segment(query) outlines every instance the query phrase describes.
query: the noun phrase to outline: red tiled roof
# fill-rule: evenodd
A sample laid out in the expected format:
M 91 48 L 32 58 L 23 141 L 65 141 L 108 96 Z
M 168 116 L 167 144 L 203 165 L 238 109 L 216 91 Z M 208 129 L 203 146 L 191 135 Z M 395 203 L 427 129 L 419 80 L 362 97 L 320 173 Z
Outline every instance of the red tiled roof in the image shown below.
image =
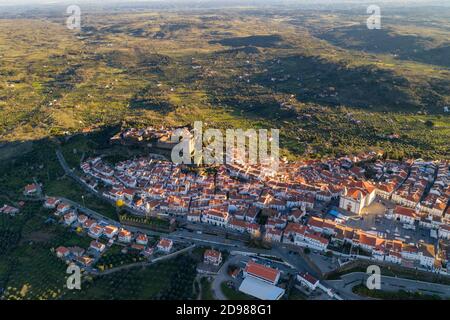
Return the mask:
M 37 190 L 37 188 L 36 184 L 28 184 L 30 185 L 26 185 L 24 189 L 25 189 L 26 192 L 31 192 Z
M 69 249 L 65 247 L 61 246 L 57 248 L 56 251 L 59 255 L 60 254 L 64 255 L 69 252 Z
M 205 251 L 204 256 L 207 257 L 211 257 L 215 259 L 218 259 L 220 257 L 221 253 L 218 251 L 209 249 Z
M 304 234 L 307 228 L 304 226 L 297 223 L 288 223 L 287 227 L 285 229 L 285 234 L 291 233 Z
M 305 234 L 305 237 L 307 237 L 311 239 L 313 239 L 322 243 L 323 244 L 328 244 L 329 242 L 326 238 L 319 236 L 321 235 L 311 234 L 307 234 L 309 233 Z
M 249 261 L 246 266 L 245 271 L 250 274 L 266 280 L 271 282 L 275 282 L 276 279 L 280 272 L 280 271 L 277 270 L 254 262 L 253 261 Z
M 147 235 L 143 234 L 139 234 L 136 239 L 139 241 L 147 241 L 148 239 Z
M 414 218 L 416 216 L 415 211 L 416 210 L 400 206 L 396 206 L 394 210 L 394 214 L 396 214 L 410 217 Z
M 226 218 L 228 215 L 228 213 L 223 211 L 220 211 L 216 209 L 209 209 L 206 213 L 206 214 L 216 216 L 222 218 Z
M 126 237 L 131 236 L 131 232 L 125 229 L 121 229 L 119 233 L 119 237 Z
M 318 281 L 318 280 L 309 274 L 307 273 L 299 273 L 299 276 L 308 282 L 313 285 L 317 283 Z
M 106 226 L 104 229 L 104 233 L 107 234 L 111 234 L 116 231 L 117 231 L 117 227 L 111 226 Z
M 375 247 L 377 242 L 377 237 L 369 235 L 364 233 L 360 233 L 359 236 L 359 243 L 362 244 L 373 247 Z
M 100 242 L 94 240 L 94 242 L 93 240 L 90 244 L 90 246 L 94 248 L 100 249 L 105 246 L 104 245 L 104 244 Z
M 167 248 L 171 246 L 173 242 L 169 239 L 164 238 L 159 241 L 158 246 L 159 246 Z

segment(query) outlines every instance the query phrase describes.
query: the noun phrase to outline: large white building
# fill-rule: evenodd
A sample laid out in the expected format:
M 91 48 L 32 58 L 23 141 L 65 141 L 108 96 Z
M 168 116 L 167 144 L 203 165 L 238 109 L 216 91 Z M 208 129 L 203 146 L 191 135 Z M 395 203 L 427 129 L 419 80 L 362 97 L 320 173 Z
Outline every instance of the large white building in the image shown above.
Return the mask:
M 356 214 L 361 214 L 363 208 L 368 206 L 374 201 L 376 194 L 376 188 L 368 182 L 362 181 L 355 181 L 345 187 L 343 192 L 340 197 L 339 208 L 349 211 Z
M 201 218 L 202 222 L 211 224 L 213 225 L 225 227 L 228 223 L 230 217 L 228 212 L 216 209 L 209 209 L 203 214 Z

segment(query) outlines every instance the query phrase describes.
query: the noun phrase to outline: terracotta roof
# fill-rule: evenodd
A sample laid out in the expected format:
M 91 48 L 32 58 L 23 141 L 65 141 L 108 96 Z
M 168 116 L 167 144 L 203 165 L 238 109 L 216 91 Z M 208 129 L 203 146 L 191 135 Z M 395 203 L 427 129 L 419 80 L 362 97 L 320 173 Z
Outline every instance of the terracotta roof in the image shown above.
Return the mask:
M 367 234 L 361 232 L 360 234 L 359 232 L 359 243 L 362 244 L 373 247 L 375 247 L 377 242 L 377 237 Z
M 111 234 L 117 231 L 118 229 L 117 227 L 113 226 L 106 226 L 104 229 L 104 233 L 107 234 Z
M 90 246 L 94 248 L 99 249 L 103 248 L 105 245 L 102 243 L 94 240 L 94 242 L 93 240 L 90 244 Z
M 225 219 L 228 215 L 228 213 L 226 212 L 215 209 L 209 209 L 206 213 L 206 214 L 215 216 Z
M 326 245 L 329 243 L 328 239 L 325 238 L 319 235 L 311 233 L 307 233 L 306 235 L 305 233 L 305 237 L 318 241 L 323 244 L 327 244 Z
M 319 228 L 323 228 L 334 229 L 335 225 L 335 224 L 333 221 L 319 218 L 315 217 L 311 217 L 308 221 L 308 225 L 311 226 L 313 226 Z
M 346 195 L 348 197 L 354 198 L 352 199 L 359 200 L 361 198 L 365 197 L 368 194 L 359 189 L 353 188 L 349 188 Z
M 414 218 L 416 216 L 415 211 L 414 209 L 404 207 L 400 206 L 396 206 L 394 210 L 394 214 L 396 214 L 410 217 Z
M 297 223 L 288 223 L 287 227 L 285 229 L 284 233 L 286 234 L 291 233 L 304 234 L 306 231 L 306 226 L 301 225 Z
M 317 279 L 312 276 L 308 273 L 299 273 L 299 276 L 303 279 L 310 283 L 310 284 L 315 285 L 318 281 Z
M 159 241 L 158 246 L 165 247 L 163 248 L 168 248 L 168 247 L 172 246 L 173 243 L 172 240 L 164 238 Z
M 24 191 L 31 192 L 37 190 L 37 188 L 36 184 L 28 184 L 30 185 L 26 185 L 24 189 L 26 190 Z
M 143 234 L 139 234 L 136 239 L 136 240 L 141 241 L 147 241 L 148 239 L 147 235 Z
M 249 261 L 246 266 L 245 269 L 246 272 L 257 277 L 264 279 L 271 282 L 275 282 L 280 272 L 280 271 L 277 270 L 254 262 L 253 261 Z
M 57 248 L 56 251 L 58 253 L 64 255 L 69 252 L 69 249 L 65 247 L 61 246 Z
M 419 247 L 420 253 L 421 251 L 423 255 L 432 258 L 430 257 L 434 258 L 436 254 L 434 245 L 430 244 L 425 244 L 421 243 Z
M 215 259 L 218 259 L 221 255 L 222 254 L 218 251 L 209 249 L 205 251 L 204 256 L 207 257 L 211 257 Z
M 248 225 L 246 221 L 236 219 L 232 219 L 229 223 L 230 226 L 233 226 L 241 228 L 247 228 Z

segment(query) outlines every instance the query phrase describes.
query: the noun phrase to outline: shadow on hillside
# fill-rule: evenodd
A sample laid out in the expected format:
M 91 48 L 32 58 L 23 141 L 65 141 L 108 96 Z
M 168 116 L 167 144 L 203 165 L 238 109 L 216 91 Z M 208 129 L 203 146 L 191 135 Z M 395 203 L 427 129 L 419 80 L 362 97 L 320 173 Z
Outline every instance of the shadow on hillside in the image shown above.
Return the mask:
M 235 37 L 227 38 L 219 40 L 213 40 L 208 42 L 211 44 L 220 44 L 223 46 L 227 46 L 235 48 L 238 47 L 248 47 L 273 48 L 287 49 L 292 47 L 289 44 L 283 43 L 283 38 L 279 35 L 253 35 L 255 36 L 241 37 Z
M 277 91 L 296 95 L 296 99 L 302 102 L 316 103 L 321 105 L 334 106 L 342 105 L 374 111 L 393 111 L 414 112 L 420 110 L 422 96 L 416 98 L 416 93 L 411 88 L 408 80 L 388 71 L 369 66 L 362 66 L 352 68 L 317 57 L 296 55 L 264 62 L 267 71 L 255 76 L 253 80 L 261 85 Z M 429 89 L 427 99 L 431 98 L 435 93 Z
M 53 157 L 54 155 L 54 150 L 59 147 L 63 148 L 67 144 L 71 143 L 75 140 L 82 139 L 88 143 L 88 147 L 100 150 L 105 149 L 110 147 L 110 138 L 120 130 L 120 125 L 114 125 L 110 126 L 106 126 L 90 132 L 83 133 L 79 132 L 68 135 L 58 135 L 41 139 L 24 141 L 0 141 L 0 162 L 2 166 L 10 162 L 22 161 L 20 159 L 27 159 L 32 163 L 32 159 L 38 157 L 38 158 Z
M 166 96 L 162 92 L 158 91 L 155 92 L 154 87 L 150 86 L 147 86 L 134 95 L 130 100 L 129 105 L 131 109 L 136 109 L 149 110 L 157 112 L 163 116 L 168 114 L 176 109 L 176 107 L 168 101 Z
M 446 67 L 450 67 L 450 46 L 446 45 L 439 47 L 433 48 L 433 39 L 429 38 L 409 35 L 402 35 L 396 34 L 388 29 L 370 30 L 365 26 L 360 25 L 351 27 L 337 28 L 325 33 L 317 34 L 315 36 L 325 40 L 339 47 L 346 49 L 360 50 L 366 52 L 380 54 L 379 53 L 396 55 L 397 59 L 404 60 L 409 60 Z

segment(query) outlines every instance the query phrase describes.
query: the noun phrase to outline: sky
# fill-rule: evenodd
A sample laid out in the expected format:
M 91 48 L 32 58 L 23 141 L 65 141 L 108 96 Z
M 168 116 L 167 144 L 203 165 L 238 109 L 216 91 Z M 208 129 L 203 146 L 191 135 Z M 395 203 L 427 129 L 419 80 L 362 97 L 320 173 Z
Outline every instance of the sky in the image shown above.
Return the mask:
M 257 4 L 296 4 L 307 5 L 318 4 L 322 5 L 327 4 L 347 3 L 360 4 L 377 4 L 410 5 L 424 4 L 443 5 L 447 0 L 232 0 L 233 6 L 240 1 L 244 5 L 249 5 L 253 6 Z M 198 4 L 204 2 L 210 4 L 214 4 L 214 2 L 221 3 L 226 3 L 228 0 L 0 0 L 0 6 L 11 5 L 55 5 L 87 4 L 100 4 L 104 5 L 110 3 L 114 4 L 119 3 L 135 3 L 139 2 L 152 3 L 177 3 L 182 5 L 184 3 L 194 2 Z
M 81 2 L 94 3 L 103 3 L 124 2 L 122 3 L 131 2 L 207 2 L 220 1 L 218 0 L 71 0 L 6 0 L 0 0 L 0 3 L 9 4 L 57 4 L 74 2 L 83 3 Z M 389 1 L 383 0 L 379 1 L 379 0 L 316 0 L 265 0 L 271 3 L 313 3 L 327 3 L 350 2 L 359 3 L 376 2 L 385 2 L 410 3 L 417 2 L 428 3 L 432 2 L 437 3 L 439 2 L 436 0 L 387 0 Z M 242 0 L 242 2 L 248 2 L 248 0 Z

